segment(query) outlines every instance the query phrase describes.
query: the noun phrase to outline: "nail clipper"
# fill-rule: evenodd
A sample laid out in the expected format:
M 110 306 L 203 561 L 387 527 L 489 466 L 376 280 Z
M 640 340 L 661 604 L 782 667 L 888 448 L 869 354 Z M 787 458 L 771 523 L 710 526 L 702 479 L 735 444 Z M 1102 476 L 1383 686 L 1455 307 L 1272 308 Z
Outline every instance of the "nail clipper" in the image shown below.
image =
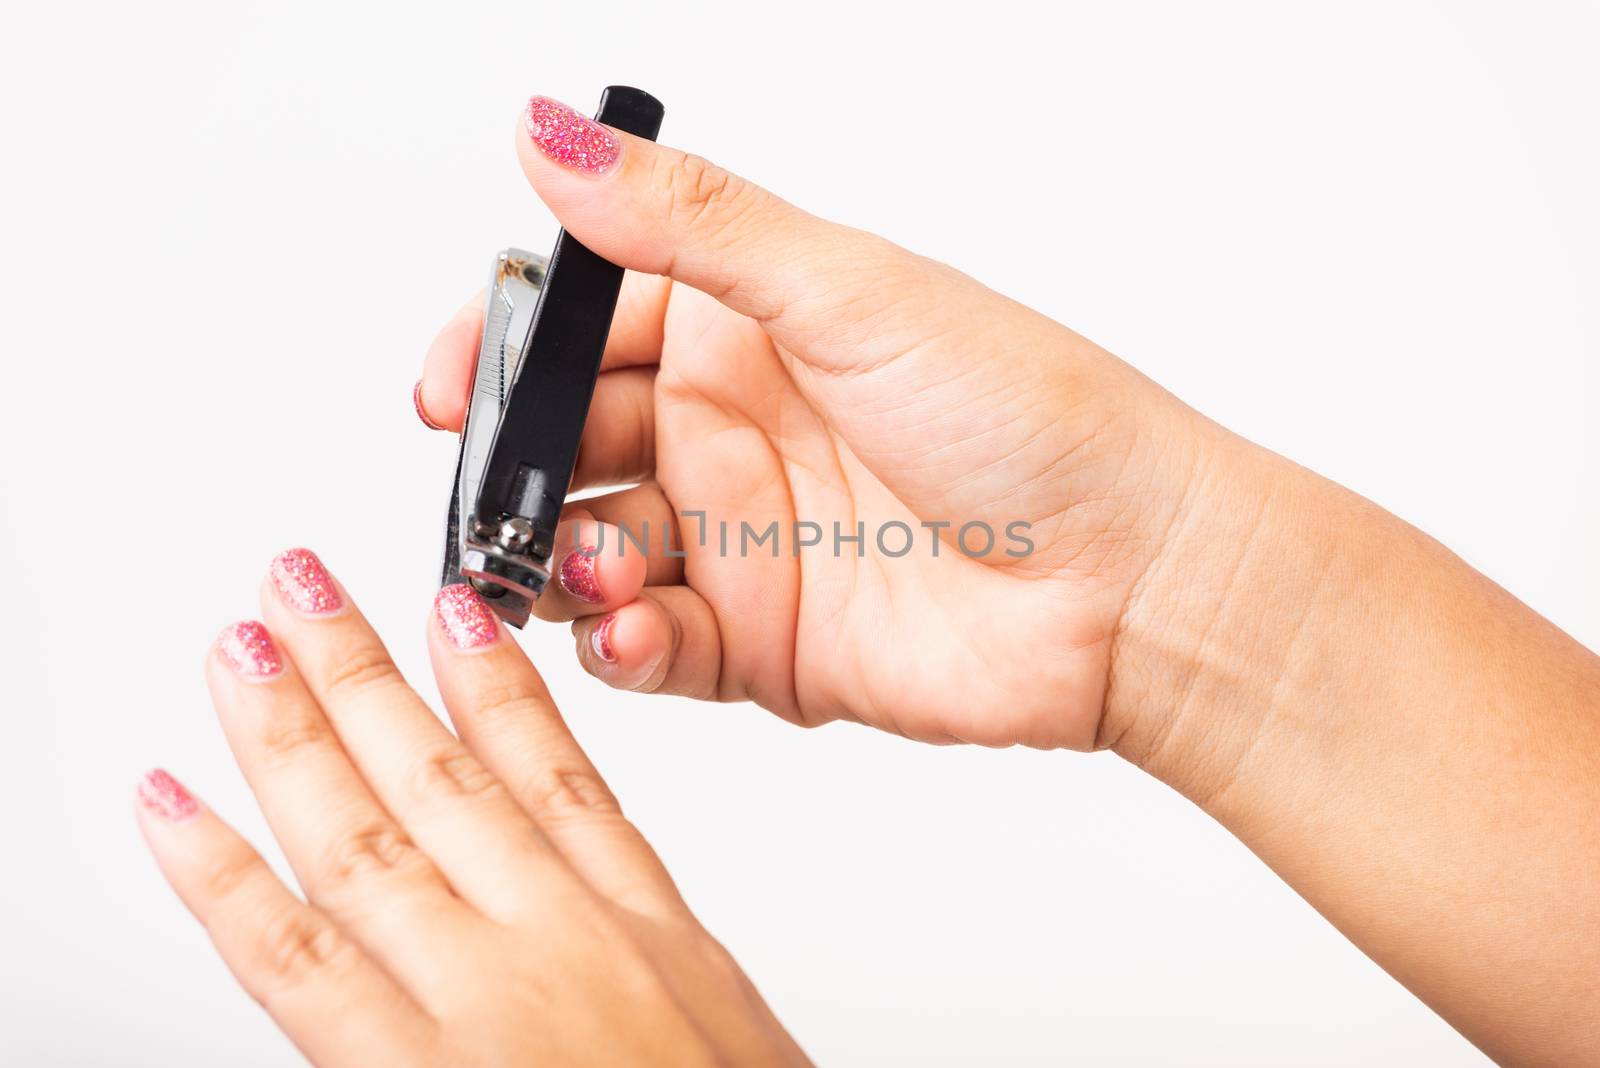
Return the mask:
M 549 257 L 510 248 L 497 255 L 487 289 L 484 321 L 447 520 L 442 585 L 469 582 L 507 623 L 520 628 L 549 579 L 555 537 L 621 285 L 624 269 L 601 258 L 562 229 Z M 655 140 L 664 114 L 663 104 L 642 90 L 612 85 L 603 92 L 595 121 L 646 139 Z

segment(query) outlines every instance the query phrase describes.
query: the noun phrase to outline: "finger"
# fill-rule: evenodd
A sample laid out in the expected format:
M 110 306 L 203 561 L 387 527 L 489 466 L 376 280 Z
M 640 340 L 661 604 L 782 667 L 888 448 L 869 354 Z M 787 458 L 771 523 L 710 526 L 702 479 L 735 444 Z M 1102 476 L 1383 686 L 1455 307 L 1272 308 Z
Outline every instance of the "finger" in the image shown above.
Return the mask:
M 638 482 L 653 475 L 655 468 L 654 390 L 656 373 L 655 367 L 635 367 L 606 371 L 598 377 L 582 436 L 571 487 L 572 491 Z
M 533 605 L 533 613 L 542 620 L 559 622 L 604 612 L 633 600 L 645 583 L 647 564 L 644 536 L 637 527 L 627 530 L 597 521 L 587 509 L 588 500 L 567 509 L 557 530 L 553 555 L 553 580 Z
M 816 340 L 901 298 L 877 285 L 885 270 L 913 259 L 908 253 L 868 234 L 826 222 L 791 205 L 758 186 L 699 157 L 604 127 L 547 98 L 535 96 L 524 109 L 517 135 L 518 157 L 532 186 L 570 233 L 600 255 L 631 270 L 667 276 L 715 296 L 734 311 L 758 320 L 789 341 Z M 587 145 L 592 151 L 573 153 L 574 144 Z
M 481 292 L 454 314 L 431 342 L 424 358 L 423 374 L 412 393 L 417 416 L 431 429 L 460 430 L 464 419 L 484 317 L 484 296 Z
M 230 747 L 289 862 L 310 900 L 334 917 L 391 972 L 413 989 L 426 989 L 439 952 L 459 937 L 471 916 L 431 861 L 417 849 L 360 777 L 317 704 L 261 623 L 243 622 L 224 629 L 207 662 L 207 682 Z
M 526 914 L 531 895 L 557 915 L 564 904 L 578 909 L 581 884 L 502 785 L 459 742 L 403 680 L 381 641 L 318 559 L 307 550 L 291 550 L 275 560 L 261 592 L 264 616 L 354 763 L 381 803 L 437 866 L 456 893 L 496 920 Z M 499 621 L 487 611 L 469 623 L 491 639 L 503 640 Z
M 679 515 L 656 482 L 648 481 L 636 486 L 583 500 L 580 508 L 595 521 L 617 530 L 617 536 L 600 547 L 604 555 L 621 553 L 641 555 L 645 562 L 643 586 L 675 585 L 683 581 L 685 555 L 689 549 L 707 545 L 706 521 L 703 512 Z
M 311 1062 L 326 1065 L 434 1063 L 442 1041 L 429 1015 L 325 915 L 298 900 L 275 876 L 254 850 L 165 771 L 148 772 L 138 786 L 136 810 L 139 826 L 165 877 L 192 914 L 204 925 L 223 960 L 249 994 L 262 1004 Z
M 484 298 L 481 293 L 461 308 L 431 342 L 424 360 L 423 376 L 414 397 L 420 418 L 426 423 L 459 432 L 463 421 L 483 327 Z M 601 372 L 653 365 L 658 361 L 662 338 L 662 328 L 671 282 L 662 276 L 626 273 L 601 365 Z
M 733 700 L 760 699 L 755 693 L 729 691 L 721 681 L 722 639 L 714 612 L 704 598 L 687 586 L 665 586 L 646 589 L 637 600 L 601 617 L 588 617 L 573 624 L 580 661 L 589 673 L 617 689 L 692 697 L 703 700 Z
M 653 365 L 658 361 L 662 343 L 665 312 L 670 296 L 671 280 L 658 274 L 644 274 L 629 271 L 625 273 L 601 363 L 602 371 Z
M 462 631 L 441 625 L 437 619 L 429 629 L 429 645 L 436 676 L 445 705 L 464 742 L 505 785 L 575 869 L 594 889 L 630 909 L 652 913 L 683 910 L 681 899 L 655 853 L 624 816 L 613 795 L 569 731 L 539 675 L 515 642 L 500 640 L 481 645 L 461 641 Z M 468 587 L 461 597 L 476 597 Z
M 1077 335 L 954 271 L 867 233 L 825 222 L 705 159 L 604 127 L 549 99 L 536 96 L 525 108 L 515 137 L 520 163 L 532 187 L 572 236 L 605 258 L 632 270 L 668 275 L 762 325 L 797 384 L 855 456 L 916 515 L 1006 522 L 1056 515 L 1062 457 L 1079 457 L 1083 441 L 1106 431 L 1105 399 L 1149 388 L 1137 373 Z
M 602 372 L 597 379 L 580 445 L 570 491 L 636 482 L 653 476 L 655 465 L 654 386 L 656 372 L 653 367 L 633 367 Z M 432 429 L 460 430 L 464 403 L 435 405 L 443 422 L 437 423 L 424 405 L 423 393 L 429 379 L 420 380 L 413 395 L 419 417 Z M 471 389 L 469 384 L 459 384 L 462 390 Z

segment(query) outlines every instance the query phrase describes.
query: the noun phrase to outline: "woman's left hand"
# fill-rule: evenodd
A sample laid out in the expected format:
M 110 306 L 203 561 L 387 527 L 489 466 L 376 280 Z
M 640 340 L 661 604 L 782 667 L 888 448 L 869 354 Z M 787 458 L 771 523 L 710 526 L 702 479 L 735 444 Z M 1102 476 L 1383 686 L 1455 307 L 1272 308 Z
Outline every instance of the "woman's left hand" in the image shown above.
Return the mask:
M 465 585 L 441 590 L 428 629 L 434 669 L 459 741 L 405 683 L 378 637 L 312 553 L 295 549 L 276 558 L 261 591 L 265 622 L 229 626 L 207 662 L 210 688 L 230 745 L 307 897 L 293 895 L 245 841 L 166 773 L 153 771 L 139 784 L 139 823 L 167 879 L 210 935 L 231 971 L 314 1063 L 326 1066 L 565 1063 L 798 1063 L 806 1060 L 728 953 L 695 921 L 654 852 L 630 822 L 564 724 L 538 674 L 483 601 Z

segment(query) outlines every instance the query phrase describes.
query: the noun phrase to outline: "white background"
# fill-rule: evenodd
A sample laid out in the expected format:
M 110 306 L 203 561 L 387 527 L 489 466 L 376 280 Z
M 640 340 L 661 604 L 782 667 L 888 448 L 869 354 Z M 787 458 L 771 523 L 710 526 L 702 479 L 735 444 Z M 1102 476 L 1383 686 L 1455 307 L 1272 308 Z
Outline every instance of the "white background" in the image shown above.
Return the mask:
M 1303 5 L 911 4 L 607 4 L 460 4 L 425 15 L 386 5 L 72 4 L 7 19 L 1 49 L 5 197 L 0 637 L 1 1063 L 283 1065 L 297 1055 L 227 975 L 144 853 L 128 809 L 133 782 L 146 765 L 169 766 L 263 847 L 271 844 L 210 714 L 198 667 L 216 628 L 253 611 L 258 574 L 276 549 L 311 544 L 358 594 L 411 677 L 431 695 L 422 641 L 454 444 L 417 426 L 408 398 L 426 343 L 506 243 L 546 247 L 555 225 L 523 185 L 510 148 L 519 103 L 539 91 L 590 110 L 607 82 L 639 84 L 668 103 L 663 139 L 713 157 L 810 208 L 947 260 L 1095 338 L 1224 423 L 1354 487 L 1430 531 L 1590 646 L 1600 643 L 1600 431 L 1595 430 L 1600 285 L 1595 8 L 1408 3 Z M 803 733 L 751 708 L 614 694 L 577 670 L 564 626 L 524 636 L 583 740 L 710 928 L 728 944 L 811 1054 L 828 1064 L 1477 1064 L 1482 1057 L 1351 946 L 1209 819 L 1114 756 L 925 748 L 848 725 Z

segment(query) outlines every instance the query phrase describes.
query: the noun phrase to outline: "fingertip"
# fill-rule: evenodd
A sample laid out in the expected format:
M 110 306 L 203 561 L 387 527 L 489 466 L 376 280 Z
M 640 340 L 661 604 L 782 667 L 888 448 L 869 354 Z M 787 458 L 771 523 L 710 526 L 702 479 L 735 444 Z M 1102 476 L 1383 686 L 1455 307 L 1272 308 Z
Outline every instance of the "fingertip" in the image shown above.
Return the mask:
M 558 569 L 558 580 L 562 588 L 571 598 L 593 609 L 626 603 L 636 597 L 644 582 L 647 561 L 641 552 L 615 552 L 602 547 L 603 537 L 600 544 L 587 543 L 576 546 L 564 556 Z M 618 532 L 613 528 L 607 534 L 614 535 Z
M 606 554 L 596 563 L 600 587 L 605 599 L 604 603 L 612 604 L 623 603 L 633 600 L 643 588 L 648 562 L 643 552 L 625 551 L 614 555 Z
M 663 150 L 655 142 L 594 122 L 569 107 L 573 136 L 564 138 L 560 133 L 535 135 L 530 129 L 528 104 L 523 106 L 515 125 L 515 148 L 519 164 L 531 188 L 569 232 L 614 263 L 651 275 L 661 275 L 670 262 L 670 254 L 641 222 L 649 217 L 649 200 L 638 193 Z M 612 148 L 583 157 L 568 150 L 592 130 L 602 131 Z M 530 104 L 547 98 L 535 97 Z
M 611 686 L 622 689 L 641 689 L 660 676 L 671 647 L 671 624 L 659 607 L 649 601 L 638 600 L 605 615 L 576 620 L 573 627 L 580 661 L 588 672 Z
M 442 424 L 437 422 L 429 415 L 428 410 L 423 398 L 424 379 L 418 379 L 413 388 L 413 403 L 416 414 L 425 427 L 430 430 L 438 431 L 448 429 Z
M 467 583 L 457 583 L 443 586 L 436 594 L 431 615 L 431 633 L 437 636 L 440 647 L 447 647 L 458 653 L 481 653 L 499 645 L 507 636 L 506 628 L 483 596 Z
M 133 802 L 143 825 L 153 816 L 156 823 L 171 824 L 188 822 L 200 814 L 200 804 L 183 784 L 164 769 L 152 768 L 142 775 L 135 786 Z
M 222 629 L 213 643 L 210 663 L 226 669 L 229 676 L 245 682 L 260 683 L 275 681 L 285 674 L 287 661 L 274 636 L 262 622 L 247 619 L 232 623 Z
M 475 366 L 478 343 L 482 330 L 482 301 L 480 296 L 462 307 L 432 340 L 425 356 L 423 376 L 413 389 L 413 400 L 418 418 L 431 429 L 459 432 L 464 421 L 471 378 Z
M 557 532 L 557 544 L 560 548 L 554 572 L 560 599 L 541 600 L 543 618 L 571 618 L 593 614 L 631 602 L 643 587 L 648 567 L 645 550 L 635 541 L 626 537 L 617 525 L 597 522 L 587 511 L 579 509 L 568 513 Z

